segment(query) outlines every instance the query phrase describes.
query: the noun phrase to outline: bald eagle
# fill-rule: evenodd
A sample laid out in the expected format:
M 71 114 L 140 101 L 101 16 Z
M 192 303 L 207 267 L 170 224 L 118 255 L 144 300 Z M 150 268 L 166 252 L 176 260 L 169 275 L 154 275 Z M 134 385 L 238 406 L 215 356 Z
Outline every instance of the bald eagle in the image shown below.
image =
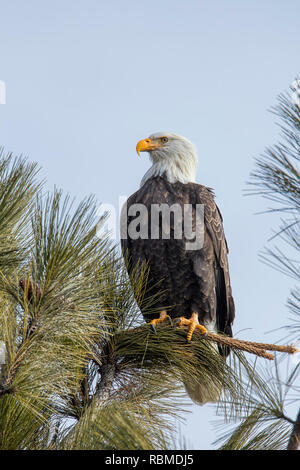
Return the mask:
M 137 153 L 148 151 L 152 165 L 142 179 L 140 189 L 130 196 L 125 205 L 121 218 L 122 231 L 121 238 L 122 252 L 126 254 L 129 275 L 137 264 L 145 261 L 150 268 L 145 297 L 157 294 L 153 310 L 159 314 L 151 315 L 142 311 L 145 319 L 155 329 L 159 324 L 176 318 L 179 326 L 188 325 L 187 341 L 191 341 L 193 333 L 196 328 L 204 335 L 209 331 L 221 332 L 231 336 L 235 310 L 230 281 L 227 255 L 228 250 L 223 228 L 222 216 L 215 202 L 212 189 L 196 183 L 197 153 L 193 144 L 184 137 L 172 133 L 160 132 L 138 142 L 136 147 Z M 212 401 L 212 397 L 207 397 L 201 388 L 185 384 L 190 397 L 197 403 Z M 190 217 L 192 231 L 186 234 L 184 217 Z M 219 347 L 220 354 L 227 356 L 229 350 Z M 202 208 L 202 218 L 197 219 L 198 207 Z M 201 236 L 196 244 L 197 228 Z M 194 235 L 194 244 L 190 241 Z

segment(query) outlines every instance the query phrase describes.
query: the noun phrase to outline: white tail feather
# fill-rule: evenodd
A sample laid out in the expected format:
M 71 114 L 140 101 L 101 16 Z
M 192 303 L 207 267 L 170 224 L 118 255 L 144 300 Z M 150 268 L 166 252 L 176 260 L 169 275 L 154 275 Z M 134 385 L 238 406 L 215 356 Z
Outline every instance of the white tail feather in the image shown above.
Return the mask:
M 184 382 L 185 388 L 188 394 L 192 401 L 198 404 L 202 405 L 209 402 L 214 403 L 219 401 L 222 390 L 222 386 L 219 382 L 215 382 L 211 379 L 206 384 L 203 380 L 203 383 L 200 383 L 191 377 L 187 381 L 185 378 Z M 205 326 L 209 331 L 216 332 L 215 322 L 210 323 L 206 322 Z M 215 343 L 211 346 L 218 351 L 217 345 Z
M 192 379 L 184 382 L 185 388 L 188 394 L 192 401 L 198 404 L 202 405 L 209 402 L 215 403 L 215 402 L 219 401 L 222 390 L 221 384 L 217 384 L 212 382 L 209 384 L 204 384 L 206 383 L 200 384 Z

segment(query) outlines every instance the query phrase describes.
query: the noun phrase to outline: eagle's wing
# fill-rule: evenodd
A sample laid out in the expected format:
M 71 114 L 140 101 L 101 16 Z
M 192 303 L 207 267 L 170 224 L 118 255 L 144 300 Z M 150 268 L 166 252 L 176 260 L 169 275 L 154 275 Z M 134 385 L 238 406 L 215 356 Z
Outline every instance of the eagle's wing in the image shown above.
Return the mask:
M 204 245 L 202 250 L 195 254 L 194 265 L 194 270 L 196 274 L 201 273 L 204 279 L 209 279 L 209 282 L 201 282 L 203 298 L 211 298 L 211 286 L 214 285 L 214 309 L 216 324 L 218 331 L 223 332 L 232 337 L 232 331 L 231 326 L 235 316 L 235 307 L 231 288 L 228 261 L 228 249 L 223 227 L 223 222 L 221 214 L 215 202 L 213 193 L 211 189 L 204 186 L 195 184 L 196 200 L 196 204 L 204 204 L 204 222 L 205 228 Z
M 131 271 L 132 267 L 145 261 L 145 255 L 142 249 L 144 244 L 137 243 L 133 243 L 128 233 L 128 229 L 129 223 L 135 218 L 128 215 L 128 210 L 132 205 L 136 204 L 138 195 L 141 191 L 137 191 L 131 195 L 122 207 L 121 212 L 120 221 L 121 249 L 126 261 L 128 271 Z

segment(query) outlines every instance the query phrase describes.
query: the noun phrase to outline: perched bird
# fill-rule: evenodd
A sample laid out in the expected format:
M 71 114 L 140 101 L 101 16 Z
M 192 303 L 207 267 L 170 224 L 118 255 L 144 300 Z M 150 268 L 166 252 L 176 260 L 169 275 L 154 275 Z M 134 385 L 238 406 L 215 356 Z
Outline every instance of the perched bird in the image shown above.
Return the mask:
M 227 255 L 228 249 L 224 233 L 221 214 L 215 202 L 212 189 L 196 183 L 197 153 L 193 144 L 185 138 L 173 133 L 159 132 L 139 141 L 136 147 L 137 153 L 148 151 L 152 165 L 142 179 L 140 189 L 130 196 L 122 211 L 121 222 L 121 242 L 123 254 L 128 258 L 128 269 L 129 275 L 137 264 L 146 261 L 149 267 L 149 274 L 145 297 L 157 294 L 153 310 L 160 312 L 157 318 L 142 311 L 145 319 L 155 329 L 159 323 L 176 319 L 179 326 L 188 325 L 187 341 L 191 341 L 194 330 L 199 329 L 204 336 L 208 331 L 222 332 L 231 337 L 235 310 L 230 281 Z M 188 392 L 192 399 L 199 403 L 212 400 L 198 387 L 192 384 L 185 384 Z M 228 349 L 219 347 L 220 354 L 228 355 Z M 190 231 L 185 229 L 190 224 Z

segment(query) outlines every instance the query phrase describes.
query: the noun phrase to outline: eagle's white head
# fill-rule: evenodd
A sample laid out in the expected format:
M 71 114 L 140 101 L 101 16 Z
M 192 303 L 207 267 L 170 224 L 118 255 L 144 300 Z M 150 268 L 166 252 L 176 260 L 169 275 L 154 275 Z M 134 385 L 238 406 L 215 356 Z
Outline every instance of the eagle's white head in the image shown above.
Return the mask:
M 195 146 L 187 139 L 177 134 L 165 132 L 159 132 L 151 135 L 147 138 L 139 141 L 136 148 L 138 154 L 144 151 L 149 152 L 150 158 L 152 162 L 152 167 L 146 173 L 142 179 L 141 186 L 150 178 L 154 176 L 165 176 L 169 182 L 174 183 L 178 181 L 185 184 L 191 182 L 195 182 L 197 163 L 197 154 Z

